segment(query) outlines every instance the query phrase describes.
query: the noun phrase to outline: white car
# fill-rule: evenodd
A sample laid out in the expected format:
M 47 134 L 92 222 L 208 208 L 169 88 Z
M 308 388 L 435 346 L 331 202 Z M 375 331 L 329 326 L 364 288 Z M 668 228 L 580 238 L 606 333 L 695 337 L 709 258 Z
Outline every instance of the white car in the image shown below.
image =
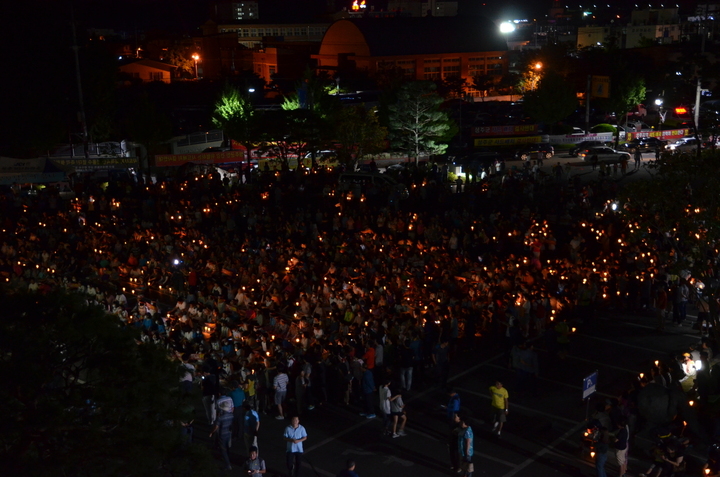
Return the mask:
M 592 162 L 593 155 L 598 157 L 598 163 L 604 162 L 611 163 L 616 163 L 620 162 L 625 158 L 629 163 L 631 156 L 629 153 L 617 151 L 608 147 L 603 146 L 599 147 L 594 147 L 580 151 L 577 156 L 582 158 L 586 162 Z
M 672 144 L 668 145 L 668 149 L 673 152 L 689 152 L 696 153 L 699 145 L 697 139 L 693 137 L 685 137 Z

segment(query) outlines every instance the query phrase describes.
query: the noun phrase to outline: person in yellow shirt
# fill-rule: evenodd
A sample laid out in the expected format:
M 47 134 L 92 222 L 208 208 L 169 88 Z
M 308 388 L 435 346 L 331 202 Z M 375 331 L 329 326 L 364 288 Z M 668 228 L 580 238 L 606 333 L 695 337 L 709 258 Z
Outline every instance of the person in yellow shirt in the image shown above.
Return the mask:
M 500 380 L 496 380 L 495 384 L 489 387 L 491 398 L 491 403 L 493 414 L 493 431 L 499 438 L 508 413 L 508 401 L 509 395 L 507 389 L 504 388 L 502 383 Z

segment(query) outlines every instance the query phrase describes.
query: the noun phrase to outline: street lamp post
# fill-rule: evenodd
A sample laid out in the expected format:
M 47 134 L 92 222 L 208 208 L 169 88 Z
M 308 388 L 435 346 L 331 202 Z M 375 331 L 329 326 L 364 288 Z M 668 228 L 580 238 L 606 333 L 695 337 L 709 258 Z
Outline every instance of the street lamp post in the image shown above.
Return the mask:
M 195 73 L 195 79 L 198 79 L 198 62 L 199 58 L 200 58 L 198 54 L 193 54 L 192 57 L 194 61 Z

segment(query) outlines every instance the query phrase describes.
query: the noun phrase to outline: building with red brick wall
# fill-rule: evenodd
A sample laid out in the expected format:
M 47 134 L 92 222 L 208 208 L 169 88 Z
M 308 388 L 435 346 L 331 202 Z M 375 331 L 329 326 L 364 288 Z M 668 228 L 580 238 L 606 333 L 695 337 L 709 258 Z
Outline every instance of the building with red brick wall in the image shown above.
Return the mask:
M 464 77 L 470 85 L 473 76 L 490 75 L 498 78 L 507 73 L 508 64 L 506 39 L 493 22 L 483 17 L 467 16 L 457 17 L 421 17 L 342 19 L 332 24 L 324 35 L 318 55 L 312 55 L 317 61 L 317 69 L 332 74 L 339 70 L 353 69 L 363 70 L 372 76 L 386 69 L 399 69 L 409 78 L 417 80 L 438 80 L 456 76 Z

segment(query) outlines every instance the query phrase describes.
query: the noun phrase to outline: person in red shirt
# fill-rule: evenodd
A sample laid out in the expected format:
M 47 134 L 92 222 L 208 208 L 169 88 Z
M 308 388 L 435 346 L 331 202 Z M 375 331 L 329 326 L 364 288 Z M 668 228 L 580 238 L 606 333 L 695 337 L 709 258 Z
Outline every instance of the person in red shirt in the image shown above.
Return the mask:
M 363 362 L 366 363 L 368 369 L 373 370 L 375 366 L 375 348 L 376 344 L 375 344 L 374 340 L 370 340 L 367 344 L 365 353 L 362 358 Z

